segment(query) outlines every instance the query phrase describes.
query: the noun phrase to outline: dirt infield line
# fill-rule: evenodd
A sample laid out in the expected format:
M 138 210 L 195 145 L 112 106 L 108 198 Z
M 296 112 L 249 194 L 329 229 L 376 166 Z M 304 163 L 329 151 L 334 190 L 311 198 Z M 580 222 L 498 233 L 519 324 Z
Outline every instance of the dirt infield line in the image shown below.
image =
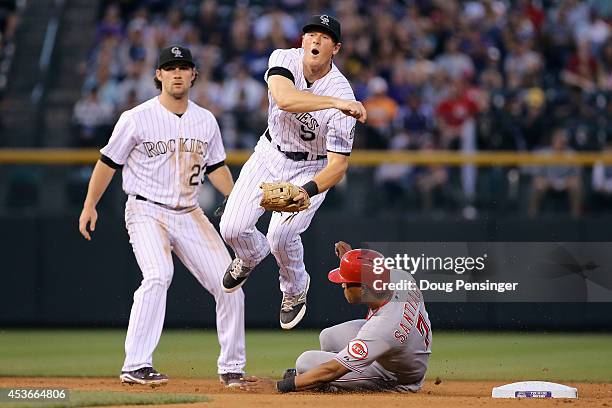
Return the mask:
M 146 387 L 122 385 L 117 378 L 41 378 L 19 377 L 0 377 L 0 388 L 16 387 L 21 388 L 65 388 L 77 390 L 97 390 L 143 392 L 169 392 L 202 394 L 212 397 L 212 402 L 193 404 L 166 405 L 162 407 L 207 408 L 219 407 L 228 408 L 267 408 L 281 406 L 312 408 L 316 407 L 331 408 L 348 407 L 352 408 L 425 407 L 496 407 L 500 406 L 541 407 L 612 407 L 612 384 L 568 383 L 566 384 L 578 388 L 579 396 L 577 400 L 505 400 L 490 398 L 491 389 L 504 383 L 489 381 L 443 381 L 437 385 L 428 380 L 422 390 L 415 394 L 378 393 L 372 394 L 340 394 L 297 393 L 284 395 L 270 394 L 252 394 L 237 390 L 225 389 L 216 379 L 200 379 L 186 378 L 172 379 L 167 386 L 156 389 Z

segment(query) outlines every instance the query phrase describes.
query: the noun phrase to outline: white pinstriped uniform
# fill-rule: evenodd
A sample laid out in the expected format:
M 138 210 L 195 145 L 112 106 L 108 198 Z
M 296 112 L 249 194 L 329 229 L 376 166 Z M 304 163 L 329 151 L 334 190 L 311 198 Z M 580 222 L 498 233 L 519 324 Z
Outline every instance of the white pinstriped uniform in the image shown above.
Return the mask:
M 324 200 L 326 192 L 311 197 L 311 205 L 307 210 L 300 212 L 289 222 L 282 223 L 289 213 L 273 213 L 266 236 L 256 229 L 255 224 L 265 211 L 259 205 L 262 194 L 259 186 L 262 182 L 287 181 L 300 186 L 309 181 L 327 165 L 327 159 L 316 160 L 317 156 L 326 156 L 328 151 L 344 154 L 351 153 L 356 120 L 335 109 L 329 109 L 306 113 L 292 113 L 280 110 L 269 92 L 268 130 L 272 141 L 268 140 L 265 135 L 260 138 L 253 154 L 245 164 L 227 203 L 220 227 L 223 238 L 233 249 L 237 257 L 242 259 L 246 267 L 254 267 L 271 252 L 275 256 L 279 269 L 280 291 L 293 296 L 305 289 L 308 277 L 303 260 L 304 254 L 300 236 L 308 227 L 316 211 Z M 353 92 L 346 78 L 333 64 L 331 70 L 322 78 L 316 81 L 309 87 L 303 73 L 303 49 L 279 49 L 272 53 L 269 60 L 269 68 L 264 77 L 267 81 L 270 69 L 281 67 L 290 71 L 297 89 L 315 94 L 355 100 Z M 285 156 L 282 152 L 305 152 L 310 160 L 294 161 Z
M 244 372 L 245 361 L 244 310 L 244 296 L 242 290 L 229 295 L 222 291 L 220 281 L 231 258 L 221 238 L 197 204 L 198 191 L 204 177 L 206 167 L 222 162 L 226 158 L 218 125 L 213 115 L 189 100 L 187 111 L 180 118 L 162 106 L 156 97 L 122 114 L 107 145 L 100 150 L 102 154 L 123 167 L 123 188 L 128 196 L 125 213 L 126 224 L 133 250 L 143 276 L 141 284 L 135 294 L 125 344 L 126 357 L 122 371 L 131 371 L 152 365 L 152 355 L 159 341 L 164 321 L 167 291 L 173 276 L 172 250 L 203 287 L 215 297 L 217 329 L 221 351 L 218 361 L 219 374 Z M 144 197 L 149 201 L 137 200 L 136 196 Z

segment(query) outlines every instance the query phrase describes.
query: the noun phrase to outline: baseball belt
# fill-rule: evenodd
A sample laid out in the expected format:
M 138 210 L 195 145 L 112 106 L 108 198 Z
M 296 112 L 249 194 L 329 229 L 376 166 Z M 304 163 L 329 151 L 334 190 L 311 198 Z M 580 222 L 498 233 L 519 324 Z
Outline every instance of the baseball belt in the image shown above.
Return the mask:
M 306 161 L 311 160 L 308 158 L 309 154 L 308 152 L 288 152 L 282 151 L 279 145 L 276 145 L 278 151 L 282 153 L 291 160 L 296 161 Z M 267 139 L 272 143 L 273 143 L 271 136 L 267 128 L 264 134 Z M 325 155 L 316 155 L 316 159 L 311 159 L 313 160 L 322 160 L 328 157 Z

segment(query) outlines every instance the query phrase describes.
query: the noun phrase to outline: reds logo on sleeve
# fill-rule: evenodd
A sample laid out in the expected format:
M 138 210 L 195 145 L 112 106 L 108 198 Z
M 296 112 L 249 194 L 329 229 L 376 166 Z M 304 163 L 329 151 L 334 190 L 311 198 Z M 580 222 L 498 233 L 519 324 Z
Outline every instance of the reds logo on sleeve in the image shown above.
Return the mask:
M 361 360 L 365 359 L 368 355 L 368 348 L 365 342 L 361 340 L 353 340 L 349 342 L 347 350 L 350 355 L 357 360 Z

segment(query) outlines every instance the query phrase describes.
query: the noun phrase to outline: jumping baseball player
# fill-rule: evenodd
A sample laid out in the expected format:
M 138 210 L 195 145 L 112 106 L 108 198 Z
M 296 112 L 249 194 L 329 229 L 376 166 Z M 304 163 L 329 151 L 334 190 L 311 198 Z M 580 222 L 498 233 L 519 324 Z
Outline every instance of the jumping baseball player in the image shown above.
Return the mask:
M 365 122 L 366 112 L 362 104 L 355 100 L 350 84 L 333 63 L 333 57 L 341 48 L 341 24 L 331 16 L 312 16 L 303 28 L 302 49 L 277 49 L 271 55 L 265 77 L 269 91 L 269 105 L 268 128 L 258 143 L 253 154 L 243 167 L 227 204 L 220 226 L 222 236 L 235 252 L 235 258 L 229 266 L 223 278 L 223 287 L 226 292 L 233 292 L 242 286 L 255 266 L 271 252 L 275 256 L 279 269 L 280 288 L 283 293 L 280 315 L 280 324 L 283 329 L 291 329 L 300 322 L 306 311 L 306 298 L 310 280 L 304 264 L 304 254 L 300 236 L 308 227 L 316 211 L 322 203 L 328 190 L 342 179 L 348 167 L 348 158 L 352 148 L 356 119 Z M 290 182 L 299 193 L 291 198 L 298 204 L 305 204 L 294 213 L 273 212 L 266 236 L 254 227 L 264 212 L 262 201 L 262 182 Z M 284 187 L 279 187 L 275 196 L 284 195 Z
M 297 358 L 295 370 L 287 370 L 283 379 L 277 382 L 250 376 L 241 388 L 253 391 L 276 391 L 281 393 L 311 389 L 323 391 L 377 391 L 416 392 L 421 388 L 426 372 L 431 351 L 432 332 L 422 295 L 411 274 L 401 271 L 386 271 L 378 276 L 374 271 L 374 259 L 382 257 L 381 253 L 366 249 L 351 250 L 348 244 L 341 242 L 336 245 L 337 254 L 341 257 L 340 267 L 331 271 L 328 276 L 330 281 L 342 284 L 345 297 L 350 304 L 366 303 L 370 308 L 366 319 L 349 321 L 323 330 L 320 334 L 320 350 L 304 352 Z M 415 282 L 413 290 L 392 291 L 382 289 L 380 282 L 390 282 L 392 273 L 401 274 L 401 279 L 410 279 Z
M 101 157 L 94 169 L 79 222 L 79 231 L 88 240 L 92 240 L 89 231 L 94 231 L 97 219 L 96 206 L 111 180 L 116 170 L 122 168 L 123 189 L 128 196 L 125 212 L 126 225 L 135 256 L 144 278 L 135 294 L 125 344 L 126 356 L 120 377 L 122 383 L 160 385 L 168 382 L 168 377 L 156 371 L 152 364 L 152 355 L 159 341 L 165 316 L 166 295 L 173 276 L 173 263 L 171 255 L 172 250 L 199 282 L 215 298 L 218 337 L 221 348 L 218 364 L 219 379 L 228 386 L 238 386 L 245 367 L 244 299 L 242 290 L 230 295 L 223 292 L 220 281 L 231 258 L 222 240 L 197 203 L 198 190 L 207 175 L 214 187 L 227 197 L 233 188 L 233 179 L 225 162 L 225 153 L 218 125 L 212 113 L 188 100 L 189 89 L 198 76 L 189 49 L 174 45 L 160 52 L 155 78 L 156 85 L 161 91 L 160 95 L 122 114 L 107 145 L 101 149 Z

